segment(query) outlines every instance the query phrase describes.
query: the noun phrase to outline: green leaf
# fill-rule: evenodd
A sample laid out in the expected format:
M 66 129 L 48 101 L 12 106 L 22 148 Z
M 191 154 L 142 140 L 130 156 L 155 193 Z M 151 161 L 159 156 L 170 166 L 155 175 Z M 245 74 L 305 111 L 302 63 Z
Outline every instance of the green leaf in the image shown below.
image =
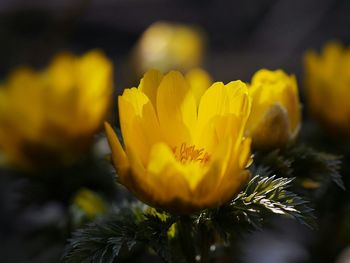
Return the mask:
M 301 223 L 312 227 L 312 209 L 307 206 L 308 202 L 304 200 L 294 193 L 285 189 L 290 188 L 291 182 L 295 179 L 291 178 L 276 178 L 276 176 L 267 177 L 255 176 L 248 184 L 245 190 L 243 191 L 230 203 L 231 209 L 236 209 L 240 211 L 244 211 L 247 216 L 251 215 L 255 213 L 259 213 L 262 215 L 269 213 L 277 214 L 297 220 Z M 261 216 L 262 220 L 264 220 L 264 216 Z
M 122 250 L 130 251 L 136 244 L 138 218 L 136 213 L 133 211 L 128 209 L 124 209 L 115 214 L 111 215 L 105 219 L 87 225 L 86 227 L 74 232 L 72 237 L 69 241 L 69 244 L 66 248 L 66 252 L 64 256 L 64 262 L 74 263 L 77 262 L 98 262 L 105 263 L 114 262 Z
M 293 160 L 294 165 L 293 166 L 295 174 L 308 174 L 312 178 L 321 182 L 329 180 L 335 183 L 339 187 L 344 190 L 346 189 L 339 171 L 341 167 L 341 157 L 336 155 L 328 154 L 330 153 L 319 152 L 311 148 L 304 145 L 300 145 L 289 150 L 286 155 Z
M 299 196 L 294 193 L 287 190 L 291 185 L 293 178 L 276 178 L 276 176 L 266 177 L 257 175 L 251 179 L 243 191 L 242 191 L 230 202 L 218 208 L 203 211 L 197 218 L 197 224 L 205 224 L 210 228 L 214 228 L 225 241 L 229 241 L 232 236 L 254 230 L 261 227 L 272 215 L 278 215 L 294 219 L 312 228 L 315 226 L 314 217 L 312 213 L 313 209 L 308 206 L 308 202 L 304 200 Z
M 68 263 L 83 262 L 89 262 L 108 263 L 117 262 L 119 258 L 127 257 L 134 247 L 148 247 L 154 250 L 164 261 L 171 262 L 171 253 L 168 242 L 168 231 L 175 219 L 168 216 L 162 216 L 158 213 L 150 213 L 144 210 L 145 205 L 138 203 L 135 205 L 131 205 L 108 215 L 104 220 L 100 220 L 90 224 L 83 228 L 73 233 L 65 250 L 63 261 Z
M 171 262 L 171 257 L 172 257 L 169 245 L 168 232 L 170 228 L 175 221 L 175 219 L 171 217 L 166 216 L 166 217 L 159 216 L 159 213 L 156 214 L 152 213 L 145 214 L 145 219 L 140 225 L 140 236 L 142 237 L 142 241 L 156 252 L 156 254 L 160 257 L 166 262 Z
M 211 244 L 217 244 L 218 237 L 227 244 L 233 240 L 237 234 L 245 233 L 260 227 L 273 215 L 277 215 L 295 219 L 304 224 L 312 227 L 313 223 L 312 210 L 302 198 L 287 189 L 293 180 L 292 178 L 276 178 L 276 176 L 255 176 L 233 200 L 214 209 L 206 209 L 199 213 L 185 216 L 178 216 L 157 212 L 154 208 L 143 209 L 138 206 L 125 208 L 110 215 L 103 221 L 98 221 L 74 233 L 67 247 L 64 259 L 67 262 L 117 262 L 120 257 L 125 254 L 121 252 L 129 252 L 135 247 L 142 247 L 151 249 L 166 262 L 178 262 L 186 260 L 191 263 L 198 255 L 210 258 L 209 248 Z M 176 223 L 176 233 L 173 239 L 169 237 L 169 230 Z
M 274 174 L 279 177 L 296 177 L 299 184 L 302 188 L 319 190 L 323 194 L 325 193 L 327 188 L 330 187 L 332 182 L 336 184 L 340 189 L 346 190 L 340 173 L 341 163 L 341 157 L 327 153 L 317 151 L 304 145 L 297 145 L 288 148 L 283 151 L 279 150 L 276 150 L 269 153 L 256 153 L 255 164 L 253 171 L 255 174 L 259 174 L 260 172 Z

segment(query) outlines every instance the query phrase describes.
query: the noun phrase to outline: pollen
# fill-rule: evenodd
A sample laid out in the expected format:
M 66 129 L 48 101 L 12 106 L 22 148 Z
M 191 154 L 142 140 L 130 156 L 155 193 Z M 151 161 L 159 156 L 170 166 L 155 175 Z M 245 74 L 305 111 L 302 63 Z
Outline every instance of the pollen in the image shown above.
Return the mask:
M 199 149 L 194 146 L 196 145 L 187 145 L 186 143 L 182 143 L 180 147 L 175 147 L 172 149 L 177 160 L 183 163 L 192 162 L 199 162 L 204 164 L 208 162 L 210 158 L 210 156 L 207 152 L 206 153 L 204 148 Z

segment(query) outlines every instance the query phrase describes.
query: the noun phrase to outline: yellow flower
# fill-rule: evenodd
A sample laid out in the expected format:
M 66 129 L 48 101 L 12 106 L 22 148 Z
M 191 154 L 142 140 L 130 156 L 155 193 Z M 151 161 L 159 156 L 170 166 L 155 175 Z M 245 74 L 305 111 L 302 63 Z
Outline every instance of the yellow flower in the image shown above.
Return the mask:
M 252 110 L 247 125 L 247 135 L 252 138 L 254 148 L 264 150 L 268 150 L 279 147 L 283 147 L 289 142 L 295 139 L 300 129 L 301 115 L 301 108 L 298 94 L 298 90 L 296 80 L 294 76 L 289 76 L 281 70 L 271 71 L 263 69 L 255 73 L 252 79 L 249 91 L 253 99 Z
M 75 205 L 85 213 L 88 217 L 92 219 L 96 217 L 96 216 L 104 213 L 107 211 L 107 207 L 105 201 L 96 193 L 88 189 L 84 188 L 81 188 L 77 193 L 74 198 L 73 203 Z
M 205 48 L 203 35 L 198 29 L 184 24 L 180 24 L 163 22 L 156 22 L 149 27 L 142 35 L 135 50 L 135 57 L 138 74 L 142 74 L 149 69 L 155 68 L 163 72 L 167 72 L 173 69 L 177 69 L 185 72 L 190 69 L 201 65 Z
M 318 54 L 313 51 L 306 52 L 304 59 L 305 73 L 305 84 L 307 100 L 309 109 L 314 116 L 332 132 L 342 132 L 350 135 L 350 54 L 350 48 L 344 48 L 340 43 L 334 42 L 330 42 L 325 45 L 321 54 Z
M 67 53 L 63 53 L 55 57 L 47 69 L 37 72 L 29 68 L 18 68 L 11 73 L 0 89 L 0 148 L 9 162 L 18 166 L 31 169 L 39 165 L 50 164 L 58 162 L 67 162 L 87 147 L 96 131 L 101 125 L 108 109 L 110 97 L 112 90 L 112 66 L 109 60 L 99 51 L 95 50 L 87 53 L 80 58 Z
M 197 103 L 193 88 L 180 72 L 172 71 L 164 76 L 156 70 L 151 70 L 146 73 L 137 88 L 125 89 L 123 95 L 118 99 L 121 131 L 124 139 L 124 149 L 110 125 L 106 124 L 106 132 L 112 151 L 113 161 L 121 181 L 126 186 L 140 199 L 151 205 L 178 212 L 188 212 L 222 203 L 232 198 L 246 180 L 250 172 L 245 169 L 250 162 L 250 139 L 244 139 L 243 135 L 245 126 L 251 107 L 251 102 L 246 85 L 240 81 L 234 81 L 225 85 L 220 82 L 215 83 L 205 91 Z

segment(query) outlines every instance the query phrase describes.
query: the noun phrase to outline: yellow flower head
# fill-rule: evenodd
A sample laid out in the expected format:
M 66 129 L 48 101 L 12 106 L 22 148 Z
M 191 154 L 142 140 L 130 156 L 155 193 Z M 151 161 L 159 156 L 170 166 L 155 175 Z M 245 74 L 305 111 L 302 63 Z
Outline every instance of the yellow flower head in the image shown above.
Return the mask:
M 152 68 L 156 68 L 164 72 L 174 69 L 185 71 L 201 65 L 203 58 L 204 48 L 205 50 L 204 40 L 201 32 L 195 28 L 187 25 L 181 24 L 162 22 L 158 22 L 151 25 L 143 34 L 140 39 L 136 48 L 136 58 L 138 71 L 142 73 Z
M 294 140 L 298 133 L 300 128 L 301 114 L 301 108 L 298 94 L 298 90 L 296 80 L 294 76 L 289 76 L 281 70 L 271 71 L 263 69 L 255 73 L 252 79 L 249 91 L 253 100 L 252 111 L 247 124 L 247 135 L 252 137 L 254 147 L 258 149 L 267 150 L 284 146 L 290 141 Z
M 48 163 L 64 162 L 69 161 L 77 154 L 86 148 L 94 133 L 101 125 L 107 111 L 112 90 L 112 64 L 101 52 L 96 50 L 87 53 L 80 58 L 67 53 L 63 53 L 55 57 L 49 66 L 44 71 L 36 72 L 29 68 L 18 68 L 10 74 L 0 91 L 0 149 L 10 163 L 27 168 L 33 168 L 37 165 Z
M 107 212 L 107 205 L 105 201 L 96 193 L 86 188 L 83 188 L 78 191 L 73 200 L 73 204 L 83 211 L 88 217 L 92 219 L 99 215 Z
M 246 85 L 240 81 L 234 81 L 225 85 L 220 82 L 215 83 L 205 91 L 198 101 L 193 86 L 179 72 L 173 71 L 164 76 L 156 70 L 150 70 L 145 74 L 138 87 L 124 90 L 123 96 L 119 96 L 119 108 L 120 124 L 124 142 L 123 148 L 111 127 L 106 123 L 106 132 L 112 151 L 113 162 L 118 172 L 121 182 L 131 190 L 138 198 L 151 205 L 178 212 L 188 212 L 202 208 L 211 206 L 225 202 L 235 194 L 248 177 L 249 172 L 245 169 L 250 162 L 250 139 L 244 139 L 243 135 L 246 122 L 250 112 L 251 102 Z
M 304 58 L 305 74 L 305 86 L 309 109 L 314 116 L 323 124 L 327 126 L 330 130 L 345 133 L 350 135 L 350 54 L 350 48 L 344 48 L 340 43 L 334 42 L 330 42 L 325 45 L 320 55 L 312 51 L 307 52 Z

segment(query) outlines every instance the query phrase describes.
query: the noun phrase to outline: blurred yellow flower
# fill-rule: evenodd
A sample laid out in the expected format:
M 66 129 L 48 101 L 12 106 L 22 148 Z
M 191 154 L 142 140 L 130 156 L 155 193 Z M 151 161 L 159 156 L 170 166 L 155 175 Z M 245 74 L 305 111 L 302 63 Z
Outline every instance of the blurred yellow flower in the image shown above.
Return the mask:
M 92 219 L 94 218 L 98 215 L 105 213 L 107 210 L 107 206 L 104 200 L 96 193 L 88 189 L 84 188 L 81 188 L 77 193 L 74 198 L 73 203 L 76 206 L 84 212 L 88 217 Z
M 180 70 L 184 72 L 194 67 L 200 66 L 202 62 L 205 47 L 203 35 L 197 28 L 183 24 L 170 23 L 164 22 L 156 22 L 149 27 L 142 35 L 136 47 L 134 58 L 139 76 L 149 69 L 155 68 L 163 72 L 167 72 L 173 69 Z
M 36 72 L 29 68 L 18 68 L 11 73 L 0 89 L 0 149 L 11 164 L 30 169 L 47 164 L 71 161 L 74 156 L 86 149 L 94 134 L 101 125 L 108 110 L 109 102 L 112 89 L 112 64 L 100 51 L 94 50 L 79 58 L 67 53 L 63 53 L 55 57 L 46 70 Z
M 297 82 L 294 76 L 289 76 L 281 70 L 272 71 L 263 69 L 255 73 L 252 79 L 249 91 L 253 101 L 252 106 L 252 111 L 248 120 L 246 133 L 252 138 L 254 148 L 262 150 L 268 150 L 284 146 L 289 142 L 295 139 L 299 131 L 301 123 L 301 107 L 298 94 Z
M 151 205 L 182 213 L 220 204 L 230 199 L 247 179 L 249 173 L 245 168 L 251 163 L 250 140 L 243 137 L 246 122 L 250 112 L 251 102 L 246 85 L 240 81 L 234 81 L 225 85 L 221 82 L 215 83 L 204 92 L 199 101 L 196 101 L 195 92 L 189 82 L 178 72 L 172 71 L 164 76 L 156 70 L 150 70 L 144 76 L 137 88 L 125 89 L 123 95 L 118 97 L 120 124 L 124 142 L 124 149 L 109 124 L 106 124 L 106 132 L 112 151 L 113 161 L 121 181 L 126 186 L 141 200 Z
M 304 61 L 305 72 L 304 77 L 308 108 L 315 117 L 331 131 L 344 133 L 350 135 L 350 54 L 350 47 L 344 48 L 339 42 L 329 42 L 324 47 L 320 55 L 313 51 L 309 51 L 305 54 Z

